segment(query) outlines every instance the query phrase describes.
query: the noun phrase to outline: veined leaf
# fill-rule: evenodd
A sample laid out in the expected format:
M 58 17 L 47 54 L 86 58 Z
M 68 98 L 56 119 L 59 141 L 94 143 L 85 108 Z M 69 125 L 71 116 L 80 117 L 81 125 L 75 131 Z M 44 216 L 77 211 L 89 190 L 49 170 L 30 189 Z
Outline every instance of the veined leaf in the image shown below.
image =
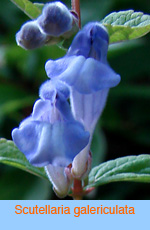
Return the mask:
M 106 162 L 92 169 L 89 175 L 89 182 L 88 186 L 85 187 L 87 188 L 94 187 L 112 182 L 128 181 L 137 182 L 150 182 L 150 155 L 140 155 L 138 156 L 130 156 L 118 158 L 117 159 Z
M 110 39 L 110 43 L 114 43 L 123 41 L 135 39 L 141 37 L 150 32 L 150 15 L 144 14 L 141 12 L 135 12 L 132 10 L 128 10 L 126 11 L 114 12 L 105 17 L 102 21 L 101 21 L 108 30 L 109 35 Z
M 38 4 L 38 6 L 35 4 L 34 4 L 28 0 L 11 0 L 16 6 L 17 4 L 18 9 L 19 8 L 27 15 L 32 19 L 34 19 L 38 17 L 41 13 L 42 9 L 41 10 Z
M 0 163 L 6 164 L 12 166 L 19 168 L 30 173 L 43 178 L 46 179 L 48 179 L 44 170 L 44 168 L 40 168 L 32 166 L 27 160 L 24 155 L 24 154 L 19 151 L 13 142 L 2 138 L 0 140 Z

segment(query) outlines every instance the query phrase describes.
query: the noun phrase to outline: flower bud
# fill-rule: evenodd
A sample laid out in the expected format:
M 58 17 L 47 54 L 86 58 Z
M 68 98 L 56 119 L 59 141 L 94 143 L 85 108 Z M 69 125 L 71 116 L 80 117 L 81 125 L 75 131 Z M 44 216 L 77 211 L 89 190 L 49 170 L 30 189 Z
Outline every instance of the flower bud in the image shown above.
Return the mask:
M 54 166 L 50 164 L 51 165 L 46 166 L 45 169 L 46 172 L 49 179 L 53 185 L 53 188 L 58 197 L 62 198 L 66 196 L 67 195 L 70 188 L 70 187 L 72 180 L 67 176 L 65 172 L 65 168 L 56 166 Z
M 45 33 L 52 36 L 56 36 L 57 37 L 66 32 L 72 29 L 72 26 L 73 16 L 70 12 L 65 5 L 60 2 L 52 2 L 54 3 L 50 3 L 46 4 L 41 15 L 39 16 L 37 20 L 39 25 L 44 32 Z
M 36 21 L 29 21 L 22 26 L 20 30 L 16 35 L 16 41 L 18 45 L 25 49 L 34 49 L 39 47 L 43 45 L 44 45 L 45 42 L 47 38 L 47 35 L 41 32 L 40 27 L 39 29 L 38 25 Z
M 87 145 L 74 159 L 72 163 L 72 166 L 71 171 L 72 177 L 76 178 L 80 180 L 85 179 L 89 173 L 90 169 L 91 169 L 92 157 L 91 153 L 89 149 L 90 149 L 90 145 Z

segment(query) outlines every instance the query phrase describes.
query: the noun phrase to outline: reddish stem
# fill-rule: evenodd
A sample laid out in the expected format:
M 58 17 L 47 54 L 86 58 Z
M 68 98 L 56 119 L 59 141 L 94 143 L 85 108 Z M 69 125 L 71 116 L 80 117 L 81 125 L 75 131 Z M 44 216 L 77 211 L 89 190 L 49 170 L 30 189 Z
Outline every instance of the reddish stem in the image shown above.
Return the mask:
M 82 181 L 77 179 L 74 179 L 74 180 L 73 194 L 72 195 L 75 200 L 81 200 L 83 195 Z
M 76 12 L 78 16 L 79 24 L 79 28 L 81 28 L 81 21 L 80 8 L 80 0 L 71 0 L 72 4 L 72 10 Z
M 73 187 L 71 189 L 71 193 L 69 194 L 72 198 L 73 197 L 74 200 L 81 200 L 83 196 L 91 192 L 96 188 L 93 187 L 89 188 L 84 191 L 82 185 L 82 181 L 77 179 L 74 179 Z

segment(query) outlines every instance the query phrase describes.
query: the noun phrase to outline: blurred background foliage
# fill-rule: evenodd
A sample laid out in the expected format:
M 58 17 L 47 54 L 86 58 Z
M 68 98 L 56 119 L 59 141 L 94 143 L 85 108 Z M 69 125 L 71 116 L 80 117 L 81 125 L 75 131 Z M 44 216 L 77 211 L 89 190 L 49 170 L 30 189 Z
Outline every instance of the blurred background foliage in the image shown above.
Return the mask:
M 106 107 L 96 129 L 92 145 L 93 155 L 93 166 L 98 164 L 104 161 L 127 155 L 150 154 L 150 41 L 150 34 L 140 39 L 110 46 L 108 55 L 108 59 L 110 64 L 116 72 L 120 74 L 122 78 L 120 85 L 110 90 Z M 38 97 L 38 90 L 41 83 L 48 79 L 44 69 L 44 65 L 47 59 L 55 59 L 64 55 L 65 51 L 60 49 L 58 46 L 45 47 L 32 51 L 26 51 L 16 45 L 15 39 L 15 35 L 25 21 L 30 19 L 22 12 L 10 1 L 2 0 L 0 2 L 0 101 L 0 136 L 11 140 L 11 130 L 19 125 L 20 121 L 31 113 L 33 103 Z M 0 164 L 0 199 L 58 199 L 51 190 L 51 185 L 46 181 L 15 168 Z M 93 1 L 87 0 L 81 0 L 81 12 L 82 26 L 89 21 L 100 20 L 112 11 L 116 11 L 132 9 L 150 14 L 150 1 L 146 0 L 97 0 Z M 89 195 L 88 199 L 150 199 L 150 184 L 121 182 L 123 183 L 113 183 L 108 185 L 102 186 Z M 70 9 L 70 0 L 65 0 L 64 2 Z M 43 1 L 44 4 L 49 1 Z

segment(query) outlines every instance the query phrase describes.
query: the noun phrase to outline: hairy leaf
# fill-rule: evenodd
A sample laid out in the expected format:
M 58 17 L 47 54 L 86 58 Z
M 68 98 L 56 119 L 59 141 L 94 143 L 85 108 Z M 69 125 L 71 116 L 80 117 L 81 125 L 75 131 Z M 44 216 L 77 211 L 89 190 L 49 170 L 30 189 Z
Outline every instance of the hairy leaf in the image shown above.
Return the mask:
M 112 182 L 128 181 L 137 182 L 150 182 L 150 155 L 140 155 L 138 156 L 130 156 L 118 158 L 117 159 L 106 162 L 92 169 L 89 175 L 89 184 L 86 188 L 94 187 Z
M 13 142 L 2 138 L 0 140 L 0 163 L 1 163 L 16 167 L 28 172 L 37 176 L 39 176 L 45 179 L 48 179 L 44 170 L 44 168 L 40 168 L 32 166 L 27 160 L 24 155 L 24 154 L 19 151 Z
M 128 10 L 126 11 L 114 12 L 105 17 L 101 22 L 105 25 L 108 30 L 108 31 L 110 38 L 110 43 L 114 43 L 123 41 L 135 39 L 141 37 L 150 32 L 150 15 L 144 14 L 141 12 L 135 12 L 132 10 Z

